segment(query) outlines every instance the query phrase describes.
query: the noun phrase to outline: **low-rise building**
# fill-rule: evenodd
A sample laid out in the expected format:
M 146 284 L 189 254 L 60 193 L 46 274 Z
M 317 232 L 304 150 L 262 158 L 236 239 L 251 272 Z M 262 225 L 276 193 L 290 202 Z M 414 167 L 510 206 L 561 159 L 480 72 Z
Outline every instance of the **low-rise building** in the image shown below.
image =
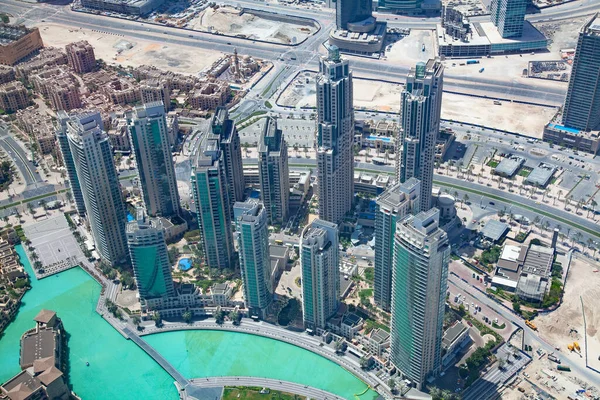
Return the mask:
M 216 81 L 209 81 L 198 87 L 197 87 L 189 92 L 187 100 L 191 107 L 200 110 L 213 110 L 220 106 L 225 105 L 230 95 L 230 87 L 226 82 Z
M 525 162 L 525 158 L 510 154 L 505 157 L 500 162 L 493 171 L 497 175 L 510 178 L 514 176 L 519 170 Z
M 573 148 L 579 151 L 585 151 L 596 155 L 600 149 L 600 131 L 592 131 L 588 132 L 577 129 L 564 126 L 555 122 L 551 122 L 544 127 L 543 136 L 543 140 L 558 145 Z
M 527 253 L 527 247 L 506 244 L 504 247 L 498 260 L 495 273 L 492 279 L 492 285 L 503 289 L 512 292 L 516 290 L 517 285 L 525 257 Z
M 529 184 L 540 187 L 544 187 L 549 183 L 557 169 L 555 165 L 544 163 L 543 162 L 536 166 L 533 170 L 526 178 L 524 182 L 527 184 Z
M 93 71 L 96 67 L 96 61 L 93 47 L 88 41 L 83 40 L 81 41 L 68 44 L 65 46 L 69 66 L 77 73 L 85 73 Z
M 117 104 L 121 105 L 134 103 L 140 101 L 140 93 L 136 83 L 127 79 L 122 77 L 115 78 L 103 86 L 103 91 L 113 104 Z
M 29 99 L 27 90 L 20 80 L 0 85 L 0 108 L 6 112 L 10 113 L 15 112 L 20 109 L 26 108 L 29 104 Z
M 41 399 L 66 400 L 72 397 L 66 381 L 66 377 L 62 371 L 64 367 L 62 360 L 62 347 L 64 333 L 62 323 L 54 311 L 46 310 L 41 310 L 35 318 L 36 327 L 24 333 L 21 339 L 20 364 L 23 371 L 18 374 L 0 386 L 0 397 L 15 400 L 34 400 Z
M 68 60 L 66 54 L 62 49 L 51 47 L 41 48 L 38 54 L 29 60 L 21 63 L 16 66 L 16 73 L 17 77 L 27 79 L 35 71 L 49 67 L 59 65 L 64 65 L 68 63 Z
M 159 101 L 162 102 L 165 108 L 165 111 L 168 111 L 170 107 L 170 89 L 168 81 L 164 79 L 148 79 L 140 82 L 140 97 L 143 104 Z
M 139 16 L 145 16 L 153 12 L 157 8 L 161 6 L 164 2 L 164 0 L 81 0 L 81 6 L 85 8 L 118 13 L 123 14 Z
M 54 110 L 58 111 L 62 110 L 69 111 L 74 109 L 81 108 L 82 104 L 81 97 L 79 90 L 72 80 L 68 79 L 69 80 L 54 80 L 52 85 L 49 90 L 49 100 Z
M 43 42 L 39 32 L 39 28 L 28 28 L 23 25 L 13 25 L 0 23 L 0 64 L 9 65 L 11 66 L 22 60 L 43 47 Z
M 16 79 L 14 68 L 10 66 L 0 65 L 0 84 L 2 84 L 10 82 Z
M 442 364 L 445 366 L 449 364 L 454 358 L 465 346 L 471 342 L 471 339 L 469 335 L 469 328 L 459 321 L 458 321 L 444 332 L 442 340 L 442 350 L 444 354 L 442 358 Z
M 362 344 L 368 348 L 370 353 L 374 355 L 379 358 L 381 358 L 384 351 L 389 348 L 390 344 L 390 333 L 380 328 L 373 329 L 368 335 L 362 336 Z
M 527 252 L 516 288 L 516 294 L 523 299 L 535 303 L 540 303 L 546 294 L 550 290 L 551 272 L 554 256 L 554 249 L 536 245 L 531 245 Z
M 30 106 L 25 109 L 17 111 L 17 123 L 21 129 L 25 131 L 29 136 L 33 140 L 37 143 L 40 152 L 45 155 L 53 153 L 56 149 L 56 141 L 55 128 L 51 116 L 45 113 L 40 112 L 39 109 L 34 106 Z

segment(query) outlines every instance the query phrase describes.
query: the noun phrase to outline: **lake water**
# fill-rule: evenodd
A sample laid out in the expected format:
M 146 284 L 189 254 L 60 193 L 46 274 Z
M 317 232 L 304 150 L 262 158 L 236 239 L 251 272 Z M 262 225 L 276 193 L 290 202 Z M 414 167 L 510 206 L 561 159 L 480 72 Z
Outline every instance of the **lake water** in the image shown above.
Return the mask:
M 75 392 L 85 400 L 104 399 L 147 399 L 176 400 L 178 396 L 171 377 L 134 343 L 125 339 L 95 312 L 95 306 L 101 290 L 100 285 L 80 268 L 75 268 L 41 280 L 37 280 L 21 246 L 15 247 L 32 280 L 32 287 L 24 296 L 21 308 L 15 320 L 8 326 L 0 340 L 0 383 L 5 381 L 20 371 L 19 364 L 19 340 L 23 333 L 34 326 L 33 319 L 42 308 L 54 310 L 63 321 L 66 330 L 69 334 L 70 381 Z M 154 347 L 187 378 L 232 375 L 255 376 L 286 380 L 316 387 L 353 400 L 355 394 L 363 393 L 367 387 L 363 382 L 336 364 L 311 352 L 289 344 L 271 339 L 242 333 L 213 331 L 180 331 L 162 333 L 143 337 L 146 341 Z M 363 400 L 376 398 L 376 393 L 370 390 L 359 397 Z

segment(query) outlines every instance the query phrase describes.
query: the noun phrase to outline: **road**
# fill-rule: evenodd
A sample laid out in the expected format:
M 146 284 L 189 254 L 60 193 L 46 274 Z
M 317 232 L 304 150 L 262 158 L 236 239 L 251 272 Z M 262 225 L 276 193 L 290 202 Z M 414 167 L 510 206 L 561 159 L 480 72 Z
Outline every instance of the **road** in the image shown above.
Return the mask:
M 502 318 L 523 329 L 525 333 L 525 343 L 533 343 L 542 348 L 547 353 L 554 351 L 554 346 L 546 342 L 538 336 L 536 332 L 525 326 L 520 317 L 516 316 L 512 311 L 497 303 L 486 295 L 478 291 L 468 284 L 458 279 L 450 278 L 457 287 L 465 291 L 468 291 L 478 302 L 494 309 Z M 574 375 L 578 375 L 582 379 L 596 386 L 600 386 L 600 375 L 595 373 L 587 368 L 583 368 L 576 364 L 572 364 L 571 367 L 573 371 Z

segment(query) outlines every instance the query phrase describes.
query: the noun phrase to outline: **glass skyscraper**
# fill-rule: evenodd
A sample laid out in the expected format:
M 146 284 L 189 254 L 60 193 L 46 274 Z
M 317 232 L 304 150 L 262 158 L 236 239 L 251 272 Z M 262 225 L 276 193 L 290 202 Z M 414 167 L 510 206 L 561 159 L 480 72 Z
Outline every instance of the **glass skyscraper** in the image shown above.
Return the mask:
M 490 16 L 491 20 L 498 29 L 500 35 L 504 38 L 517 38 L 523 36 L 523 28 L 527 4 L 527 0 L 492 0 L 490 6 Z
M 79 114 L 73 114 L 68 119 L 60 121 L 67 137 L 60 140 L 68 140 L 68 147 L 61 145 L 69 176 L 76 174 L 78 183 L 85 207 L 85 214 L 89 222 L 96 248 L 102 259 L 111 264 L 126 261 L 128 254 L 125 234 L 126 222 L 126 212 L 122 199 L 121 190 L 113 159 L 113 155 L 108 136 L 102 129 L 102 120 L 99 112 L 86 112 Z
M 264 318 L 265 314 L 273 299 L 273 289 L 270 282 L 271 265 L 270 264 L 267 217 L 265 207 L 257 199 L 249 199 L 245 202 L 238 202 L 234 204 L 234 210 L 236 230 L 236 237 L 238 248 L 241 274 L 243 282 L 245 302 L 251 314 Z
M 401 111 L 400 115 L 401 135 L 398 146 L 397 174 L 400 182 L 404 182 L 413 177 L 421 180 L 420 211 L 426 211 L 431 208 L 432 198 L 432 189 L 436 142 L 440 127 L 440 121 L 443 87 L 443 76 L 444 68 L 441 61 L 432 59 L 425 63 L 421 62 L 411 69 L 407 77 L 405 88 L 401 96 Z
M 563 112 L 563 125 L 585 131 L 600 130 L 600 17 L 597 13 L 580 30 L 570 79 Z
M 127 115 L 130 137 L 136 160 L 143 198 L 147 213 L 153 217 L 159 216 L 168 217 L 180 214 L 180 202 L 168 133 L 164 107 L 162 102 L 153 102 L 137 107 Z
M 353 152 L 354 136 L 354 119 L 352 74 L 349 69 L 348 61 L 340 59 L 339 50 L 336 46 L 330 46 L 328 56 L 320 59 L 320 70 L 316 80 L 317 98 L 317 141 L 316 145 L 318 180 L 319 218 L 336 224 L 342 221 L 346 213 L 351 210 L 354 197 L 354 156 Z
M 420 391 L 428 378 L 438 373 L 441 365 L 441 355 L 442 333 L 447 285 L 448 266 L 450 251 L 447 235 L 439 226 L 439 210 L 433 208 L 414 216 L 410 215 L 397 225 L 394 247 L 391 319 L 391 361 L 407 379 L 411 380 Z

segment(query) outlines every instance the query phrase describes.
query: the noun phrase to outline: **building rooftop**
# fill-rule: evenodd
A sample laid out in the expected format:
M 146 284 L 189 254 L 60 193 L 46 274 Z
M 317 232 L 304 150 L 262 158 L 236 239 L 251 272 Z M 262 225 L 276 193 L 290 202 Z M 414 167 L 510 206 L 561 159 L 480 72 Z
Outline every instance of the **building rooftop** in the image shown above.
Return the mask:
M 225 294 L 229 288 L 229 286 L 225 283 L 216 283 L 218 284 L 214 284 L 211 288 L 211 293 L 216 294 Z
M 47 386 L 49 385 L 56 380 L 62 377 L 63 375 L 62 371 L 61 371 L 57 368 L 55 366 L 51 366 L 51 367 L 45 370 L 44 372 L 37 376 L 37 377 L 43 384 Z
M 511 271 L 517 271 L 518 267 L 521 265 L 525 258 L 527 251 L 527 247 L 525 246 L 505 245 L 503 249 L 497 264 L 499 267 Z
M 388 340 L 391 334 L 381 328 L 377 328 L 372 331 L 370 337 L 375 342 L 380 344 Z
M 55 331 L 46 329 L 39 330 L 41 331 L 27 334 L 21 339 L 21 367 L 26 366 L 33 365 L 34 361 L 41 358 L 53 357 L 55 352 L 57 339 Z
M 0 46 L 7 45 L 20 39 L 24 36 L 32 32 L 34 30 L 26 28 L 24 25 L 15 25 L 0 23 Z
M 484 227 L 481 232 L 484 237 L 491 240 L 495 242 L 498 241 L 505 235 L 509 228 L 508 224 L 495 220 L 491 219 L 486 222 Z
M 351 312 L 345 313 L 342 319 L 342 324 L 352 327 L 355 327 L 362 323 L 362 318 L 356 314 Z
M 470 22 L 470 27 L 471 35 L 468 42 L 464 42 L 459 39 L 455 40 L 451 35 L 447 34 L 441 24 L 438 24 L 437 28 L 438 42 L 440 46 L 452 45 L 467 46 L 502 45 L 506 45 L 542 41 L 546 40 L 545 36 L 539 31 L 529 22 L 525 21 L 523 27 L 523 33 L 521 37 L 515 38 L 502 38 L 496 26 L 489 20 L 484 22 Z
M 443 347 L 449 347 L 464 331 L 468 329 L 462 322 L 458 322 L 452 326 L 445 331 L 443 335 L 442 344 Z
M 531 173 L 527 177 L 524 181 L 539 186 L 543 186 L 547 185 L 556 170 L 557 169 L 555 165 L 545 163 L 541 163 L 536 167 L 535 167 Z
M 39 322 L 41 323 L 48 324 L 52 319 L 56 317 L 56 312 L 50 310 L 42 309 L 37 315 L 34 319 L 35 322 Z
M 269 248 L 269 252 L 271 257 L 283 258 L 287 257 L 288 251 L 289 253 L 289 249 L 287 246 L 281 245 L 270 245 Z
M 12 400 L 23 400 L 28 399 L 30 395 L 36 391 L 42 386 L 40 381 L 25 370 L 24 370 L 3 385 L 3 389 L 7 391 L 8 397 Z
M 525 159 L 521 157 L 513 155 L 510 155 L 504 158 L 503 158 L 501 162 L 495 167 L 496 174 L 504 175 L 509 177 L 514 175 L 523 164 L 525 161 Z
M 523 269 L 523 273 L 534 274 L 543 277 L 548 277 L 551 273 L 551 269 L 554 258 L 554 249 L 537 245 L 531 245 L 524 260 Z

